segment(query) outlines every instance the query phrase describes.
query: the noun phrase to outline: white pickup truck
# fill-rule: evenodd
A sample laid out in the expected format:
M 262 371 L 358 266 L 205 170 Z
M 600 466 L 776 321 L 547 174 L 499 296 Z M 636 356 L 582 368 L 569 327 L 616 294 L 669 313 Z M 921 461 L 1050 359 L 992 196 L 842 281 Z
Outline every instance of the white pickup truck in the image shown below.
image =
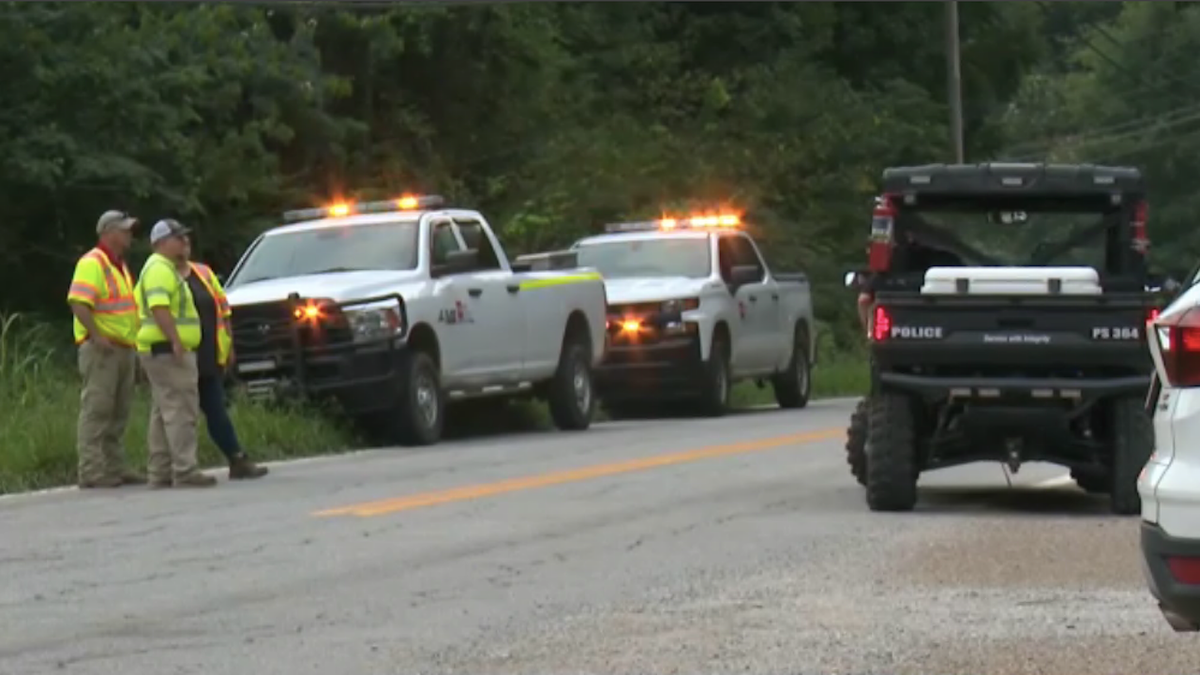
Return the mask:
M 609 350 L 596 375 L 597 391 L 607 407 L 618 415 L 649 399 L 696 398 L 704 413 L 715 416 L 727 412 L 732 382 L 754 379 L 763 387 L 769 379 L 781 407 L 798 408 L 806 406 L 811 388 L 810 371 L 816 360 L 812 306 L 808 281 L 804 275 L 778 275 L 769 270 L 754 241 L 741 228 L 738 216 L 724 215 L 607 225 L 605 234 L 585 238 L 572 245 L 580 265 L 596 269 L 604 276 L 609 304 Z
M 538 396 L 548 400 L 554 423 L 561 429 L 586 429 L 595 411 L 592 370 L 604 357 L 606 292 L 598 272 L 579 268 L 534 270 L 520 259 L 512 266 L 486 219 L 477 211 L 443 208 L 441 197 L 433 196 L 292 211 L 285 215 L 285 221 L 302 221 L 270 229 L 254 241 L 231 273 L 226 285 L 231 306 L 237 376 L 251 393 L 336 399 L 345 412 L 405 444 L 436 444 L 442 433 L 446 402 L 488 396 Z

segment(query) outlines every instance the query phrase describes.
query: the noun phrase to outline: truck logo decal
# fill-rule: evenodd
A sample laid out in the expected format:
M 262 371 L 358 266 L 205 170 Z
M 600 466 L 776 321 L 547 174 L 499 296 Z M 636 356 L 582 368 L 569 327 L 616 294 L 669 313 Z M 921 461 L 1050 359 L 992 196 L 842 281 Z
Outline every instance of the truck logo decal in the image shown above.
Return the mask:
M 943 328 L 940 326 L 892 326 L 890 334 L 891 338 L 910 339 L 943 339 Z
M 461 301 L 456 300 L 453 307 L 444 308 L 439 311 L 438 319 L 439 323 L 451 325 L 462 323 L 475 323 L 465 304 Z
M 986 344 L 1034 344 L 1041 345 L 1050 344 L 1052 340 L 1050 335 L 1042 334 L 983 334 L 983 342 Z

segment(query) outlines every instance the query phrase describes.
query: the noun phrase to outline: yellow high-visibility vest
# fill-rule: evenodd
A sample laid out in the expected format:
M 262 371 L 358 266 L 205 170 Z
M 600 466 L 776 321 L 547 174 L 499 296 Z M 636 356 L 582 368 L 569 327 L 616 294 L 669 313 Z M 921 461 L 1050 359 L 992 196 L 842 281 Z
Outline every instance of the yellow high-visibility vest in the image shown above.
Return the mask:
M 151 309 L 159 306 L 168 308 L 176 324 L 180 339 L 185 349 L 193 351 L 199 346 L 201 339 L 201 325 L 190 289 L 172 261 L 159 253 L 153 253 L 144 265 L 135 288 L 135 293 L 140 319 L 140 326 L 137 333 L 137 348 L 139 352 L 150 352 L 152 344 L 169 341 L 154 319 Z
M 136 303 L 134 297 L 134 283 L 126 265 L 117 267 L 99 247 L 92 249 L 77 261 L 67 297 L 68 303 L 78 303 L 91 308 L 96 325 L 101 335 L 116 343 L 129 347 L 135 346 L 139 325 Z M 76 316 L 73 320 L 74 341 L 78 346 L 89 338 L 87 329 Z
M 214 300 L 216 307 L 216 333 L 217 357 L 218 365 L 223 367 L 227 364 L 232 345 L 232 331 L 230 323 L 232 312 L 223 288 L 213 271 L 204 263 L 190 262 L 192 271 L 201 281 Z

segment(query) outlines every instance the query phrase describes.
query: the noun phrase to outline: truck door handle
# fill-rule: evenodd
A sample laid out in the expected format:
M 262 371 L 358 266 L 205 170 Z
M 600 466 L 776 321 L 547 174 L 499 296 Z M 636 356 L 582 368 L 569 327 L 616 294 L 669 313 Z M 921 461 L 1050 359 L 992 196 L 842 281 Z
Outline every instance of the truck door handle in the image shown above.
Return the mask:
M 772 293 L 772 298 L 774 301 L 778 301 L 779 299 L 779 295 L 776 293 Z
M 476 288 L 468 289 L 468 294 L 472 297 L 479 297 L 482 293 L 484 289 Z
M 520 284 L 510 284 L 506 287 L 509 294 L 516 294 L 520 289 Z
M 757 302 L 757 296 L 750 296 L 749 299 L 752 302 Z

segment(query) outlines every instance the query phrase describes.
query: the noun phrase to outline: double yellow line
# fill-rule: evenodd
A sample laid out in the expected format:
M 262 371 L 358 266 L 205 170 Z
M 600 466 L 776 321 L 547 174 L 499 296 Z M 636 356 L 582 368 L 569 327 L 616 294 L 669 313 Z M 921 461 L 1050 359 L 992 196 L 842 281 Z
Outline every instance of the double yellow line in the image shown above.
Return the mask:
M 507 493 L 527 490 L 686 463 L 723 456 L 742 454 L 787 446 L 844 438 L 846 430 L 838 428 L 716 446 L 619 462 L 533 475 L 490 483 L 471 485 L 357 504 L 315 512 L 313 516 L 348 516 L 369 517 L 383 515 L 441 504 L 466 501 Z

